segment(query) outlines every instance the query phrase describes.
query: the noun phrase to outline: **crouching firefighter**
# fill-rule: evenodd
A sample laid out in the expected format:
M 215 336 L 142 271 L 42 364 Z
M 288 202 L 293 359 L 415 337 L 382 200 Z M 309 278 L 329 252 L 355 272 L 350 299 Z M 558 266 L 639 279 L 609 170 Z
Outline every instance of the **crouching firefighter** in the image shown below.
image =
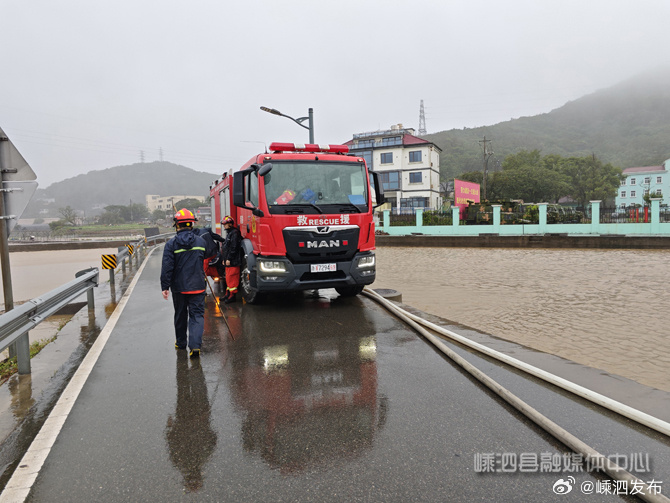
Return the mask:
M 235 302 L 240 279 L 240 270 L 241 260 L 240 256 L 241 242 L 241 234 L 238 228 L 236 228 L 234 219 L 230 216 L 226 216 L 221 222 L 227 232 L 223 248 L 222 257 L 222 261 L 225 266 L 225 274 L 227 287 L 225 296 L 223 298 L 224 303 L 230 303 Z
M 175 313 L 174 320 L 176 341 L 175 348 L 182 351 L 189 345 L 191 358 L 196 358 L 200 356 L 204 322 L 206 280 L 203 265 L 206 246 L 205 240 L 193 231 L 193 225 L 196 219 L 188 209 L 182 209 L 175 215 L 174 220 L 177 234 L 166 243 L 163 254 L 160 282 L 163 296 L 166 301 L 171 289 Z

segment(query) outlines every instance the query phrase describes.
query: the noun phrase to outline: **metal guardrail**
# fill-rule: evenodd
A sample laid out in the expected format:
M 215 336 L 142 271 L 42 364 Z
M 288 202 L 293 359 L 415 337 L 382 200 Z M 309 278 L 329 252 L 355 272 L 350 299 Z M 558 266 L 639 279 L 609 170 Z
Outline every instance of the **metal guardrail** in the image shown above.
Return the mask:
M 18 368 L 20 374 L 30 373 L 30 346 L 27 333 L 45 319 L 81 295 L 88 292 L 89 311 L 94 308 L 93 302 L 92 287 L 98 287 L 99 271 L 96 267 L 78 272 L 75 279 L 41 296 L 31 300 L 5 313 L 0 316 L 0 351 L 4 350 L 13 343 L 17 343 L 16 348 Z
M 156 235 L 149 237 L 145 238 L 146 244 L 149 245 L 150 243 L 154 245 L 160 240 L 160 241 L 165 242 L 175 236 L 175 232 L 169 232 L 171 233 L 167 233 Z

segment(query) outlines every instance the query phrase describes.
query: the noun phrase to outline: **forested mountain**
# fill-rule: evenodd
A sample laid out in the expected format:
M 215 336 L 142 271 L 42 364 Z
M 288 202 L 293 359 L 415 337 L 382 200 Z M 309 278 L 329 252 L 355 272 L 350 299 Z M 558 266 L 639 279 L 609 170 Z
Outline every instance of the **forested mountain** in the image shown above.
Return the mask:
M 582 157 L 594 154 L 602 161 L 624 169 L 635 166 L 658 165 L 670 157 L 670 67 L 637 76 L 614 86 L 580 98 L 548 113 L 536 116 L 519 118 L 490 126 L 468 129 L 443 131 L 423 137 L 442 148 L 440 164 L 441 177 L 443 181 L 449 180 L 464 172 L 479 171 L 483 170 L 483 152 L 479 141 L 485 137 L 492 142 L 494 156 L 489 160 L 488 169 L 494 171 L 507 155 L 524 150 L 540 150 L 543 155 L 553 154 Z
M 216 174 L 195 171 L 189 168 L 168 162 L 155 161 L 150 163 L 139 163 L 94 171 L 52 184 L 44 189 L 38 189 L 24 213 L 24 217 L 38 217 L 40 210 L 49 209 L 49 216 L 58 217 L 58 208 L 69 206 L 76 210 L 83 210 L 89 215 L 100 213 L 105 205 L 114 205 L 145 204 L 145 195 L 150 194 L 165 196 L 175 194 L 208 196 L 210 183 L 217 178 Z

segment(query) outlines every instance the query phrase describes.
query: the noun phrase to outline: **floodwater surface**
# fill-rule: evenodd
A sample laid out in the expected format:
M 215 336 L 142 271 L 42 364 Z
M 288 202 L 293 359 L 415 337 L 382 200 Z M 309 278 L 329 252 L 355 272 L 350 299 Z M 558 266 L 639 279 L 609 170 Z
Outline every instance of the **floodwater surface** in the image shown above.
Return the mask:
M 91 249 L 48 251 L 10 252 L 10 262 L 14 303 L 21 303 L 33 299 L 75 279 L 76 272 L 92 267 L 100 268 L 100 282 L 109 280 L 109 273 L 101 269 L 101 254 L 117 254 L 116 248 L 102 248 L 98 249 Z M 0 288 L 0 300 L 4 311 L 4 293 Z
M 424 248 L 380 247 L 377 251 L 377 279 L 372 288 L 392 288 L 402 293 L 403 302 L 423 311 L 529 347 L 631 379 L 642 384 L 670 391 L 670 294 L 668 290 L 670 254 L 663 250 L 613 250 L 466 248 Z

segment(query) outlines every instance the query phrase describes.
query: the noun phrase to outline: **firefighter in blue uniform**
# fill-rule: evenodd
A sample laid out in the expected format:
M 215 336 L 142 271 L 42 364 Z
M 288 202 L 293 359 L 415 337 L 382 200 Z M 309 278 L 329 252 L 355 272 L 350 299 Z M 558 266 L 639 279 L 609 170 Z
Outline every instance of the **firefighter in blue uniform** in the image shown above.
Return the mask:
M 205 297 L 206 281 L 203 264 L 206 248 L 206 243 L 204 239 L 193 232 L 193 225 L 196 219 L 189 210 L 181 209 L 174 218 L 177 233 L 175 237 L 168 241 L 164 248 L 160 281 L 163 298 L 167 300 L 171 289 L 175 311 L 174 318 L 176 340 L 175 348 L 179 350 L 186 349 L 187 343 L 190 350 L 190 358 L 196 358 L 200 356 L 204 323 Z

